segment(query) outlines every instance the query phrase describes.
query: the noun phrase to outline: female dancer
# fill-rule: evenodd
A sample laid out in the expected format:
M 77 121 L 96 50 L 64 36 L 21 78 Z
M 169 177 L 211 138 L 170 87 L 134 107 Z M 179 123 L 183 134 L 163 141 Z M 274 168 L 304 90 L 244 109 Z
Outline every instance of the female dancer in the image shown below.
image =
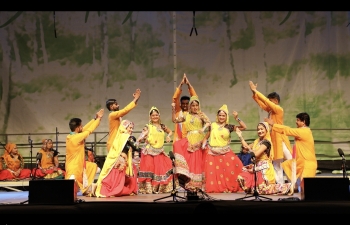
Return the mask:
M 233 111 L 234 118 L 240 125 L 240 126 L 229 124 L 229 118 L 227 106 L 225 103 L 217 112 L 216 121 L 211 124 L 209 136 L 209 143 L 206 151 L 204 168 L 205 176 L 205 191 L 208 193 L 232 193 L 241 190 L 237 181 L 238 174 L 242 171 L 243 164 L 239 157 L 234 153 L 230 146 L 231 138 L 231 132 L 238 128 L 241 130 L 246 130 L 246 125 L 242 120 L 238 118 L 238 112 Z
M 204 150 L 203 141 L 205 134 L 206 128 L 210 126 L 210 119 L 200 110 L 200 102 L 197 96 L 191 96 L 189 104 L 189 111 L 184 117 L 176 118 L 175 105 L 173 102 L 172 107 L 172 118 L 174 123 L 183 123 L 182 128 L 182 136 L 183 138 L 175 142 L 173 146 L 174 151 L 176 172 L 180 185 L 184 188 L 194 192 L 198 189 L 203 189 L 203 148 Z
M 170 158 L 165 154 L 164 149 L 164 136 L 167 132 L 166 141 L 168 144 L 171 140 L 172 131 L 168 127 L 161 123 L 159 110 L 155 107 L 152 107 L 149 112 L 150 120 L 149 124 L 146 125 L 136 143 L 142 142 L 146 142 L 145 143 L 141 150 L 141 159 L 139 167 L 139 174 L 138 179 L 139 189 L 139 193 L 145 194 L 160 193 L 168 193 L 173 190 L 172 173 L 172 162 Z
M 258 137 L 253 144 L 248 145 L 245 141 L 242 136 L 242 132 L 236 127 L 236 132 L 244 148 L 249 149 L 254 153 L 255 164 L 251 164 L 247 166 L 243 167 L 243 171 L 238 175 L 238 181 L 241 188 L 247 193 L 254 193 L 255 185 L 256 185 L 258 194 L 288 194 L 291 187 L 291 183 L 276 184 L 276 181 L 274 168 L 272 163 L 273 155 L 273 147 L 271 143 L 270 128 L 268 122 L 260 122 L 257 126 L 257 131 Z M 255 183 L 255 174 L 256 176 L 256 184 Z
M 133 148 L 132 144 L 129 140 L 131 134 L 134 128 L 134 124 L 127 120 L 123 120 L 120 125 L 117 132 L 116 136 L 108 153 L 96 185 L 92 185 L 96 187 L 95 196 L 98 197 L 113 197 L 129 195 L 136 195 L 138 190 L 137 185 L 137 179 L 136 168 L 132 161 L 132 154 Z

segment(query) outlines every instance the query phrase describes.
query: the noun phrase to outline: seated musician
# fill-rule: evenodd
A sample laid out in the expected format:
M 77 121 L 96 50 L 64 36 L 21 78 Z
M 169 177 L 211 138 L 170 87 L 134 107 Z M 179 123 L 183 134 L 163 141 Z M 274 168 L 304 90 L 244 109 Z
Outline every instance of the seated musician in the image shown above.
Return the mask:
M 50 139 L 43 139 L 42 144 L 43 142 L 42 148 L 38 151 L 37 156 L 41 153 L 41 158 L 36 157 L 38 161 L 39 159 L 38 165 L 34 168 L 33 169 L 32 174 L 36 177 L 34 178 L 51 179 L 64 179 L 65 173 L 65 171 L 60 168 L 59 169 L 58 151 L 53 149 L 53 141 Z
M 24 168 L 24 159 L 22 155 L 18 152 L 17 145 L 13 143 L 7 143 L 5 147 L 5 151 L 2 157 L 1 173 L 0 180 L 19 180 L 23 179 L 30 178 L 31 174 L 31 170 L 29 169 Z

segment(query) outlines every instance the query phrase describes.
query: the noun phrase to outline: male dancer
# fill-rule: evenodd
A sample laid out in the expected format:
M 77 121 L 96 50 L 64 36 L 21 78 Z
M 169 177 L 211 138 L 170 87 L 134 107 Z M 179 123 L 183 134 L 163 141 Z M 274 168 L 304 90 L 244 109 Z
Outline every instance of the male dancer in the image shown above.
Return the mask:
M 172 102 L 175 103 L 175 114 L 176 118 L 182 117 L 186 116 L 184 115 L 188 112 L 189 100 L 190 102 L 190 97 L 185 95 L 180 98 L 182 99 L 179 99 L 182 92 L 182 86 L 183 84 L 187 84 L 189 93 L 190 93 L 191 98 L 193 96 L 197 96 L 197 95 L 193 87 L 190 83 L 186 75 L 185 73 L 184 75 L 181 82 L 177 88 L 173 96 Z M 182 123 L 175 123 L 175 128 L 173 140 L 173 144 L 175 141 L 180 140 L 182 137 Z
M 119 127 L 122 120 L 122 117 L 129 113 L 130 111 L 136 107 L 138 100 L 139 99 L 141 94 L 141 90 L 140 89 L 136 89 L 135 93 L 133 93 L 133 95 L 134 99 L 126 106 L 123 109 L 119 110 L 119 106 L 116 99 L 108 99 L 106 102 L 106 108 L 108 109 L 110 113 L 108 117 L 109 123 L 109 136 L 107 142 L 107 151 L 109 152 L 110 149 L 117 133 Z
M 281 184 L 285 183 L 284 178 L 282 164 L 285 158 L 287 160 L 292 159 L 292 150 L 289 139 L 285 134 L 281 133 L 271 130 L 271 138 L 274 150 L 273 154 L 273 163 L 276 174 L 276 182 Z M 261 93 L 257 90 L 257 84 L 255 84 L 251 81 L 248 82 L 253 93 L 253 99 L 256 101 L 260 108 L 267 112 L 268 112 L 268 118 L 274 120 L 274 123 L 283 125 L 284 113 L 283 108 L 279 105 L 280 101 L 280 96 L 275 92 L 271 93 L 266 97 Z
M 317 168 L 317 161 L 315 151 L 314 140 L 312 132 L 310 128 L 310 118 L 309 114 L 305 112 L 301 112 L 296 115 L 296 124 L 297 128 L 290 128 L 290 127 L 274 123 L 272 119 L 265 118 L 265 121 L 269 123 L 272 127 L 272 131 L 294 137 L 295 139 L 295 143 L 293 147 L 293 155 L 296 155 L 295 159 L 285 161 L 282 165 L 286 174 L 290 180 L 297 183 L 298 187 L 299 186 L 304 177 L 315 177 Z M 292 169 L 294 161 L 296 161 L 296 176 Z M 295 177 L 293 180 L 293 175 Z

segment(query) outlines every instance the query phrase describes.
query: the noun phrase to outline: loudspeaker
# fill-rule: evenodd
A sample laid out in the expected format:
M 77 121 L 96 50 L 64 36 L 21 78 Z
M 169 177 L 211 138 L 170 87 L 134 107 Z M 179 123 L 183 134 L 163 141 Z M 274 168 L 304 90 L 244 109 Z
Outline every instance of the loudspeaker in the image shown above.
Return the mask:
M 301 185 L 301 200 L 310 201 L 349 201 L 349 178 L 319 178 L 313 177 L 311 178 L 303 178 Z
M 77 199 L 77 195 L 74 190 L 75 180 L 64 180 L 45 179 L 43 180 L 29 180 L 29 195 L 28 200 L 29 204 L 74 204 Z

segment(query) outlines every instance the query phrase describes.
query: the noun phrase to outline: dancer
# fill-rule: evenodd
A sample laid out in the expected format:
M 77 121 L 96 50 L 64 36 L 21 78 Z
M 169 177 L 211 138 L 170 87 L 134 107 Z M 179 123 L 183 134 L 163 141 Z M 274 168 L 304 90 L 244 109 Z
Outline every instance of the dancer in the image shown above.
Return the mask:
M 133 97 L 134 99 L 126 106 L 122 109 L 120 110 L 116 99 L 108 99 L 106 102 L 106 107 L 109 111 L 110 112 L 108 116 L 109 126 L 109 136 L 107 142 L 107 152 L 109 151 L 111 147 L 119 127 L 122 120 L 122 117 L 129 113 L 131 110 L 135 108 L 139 99 L 141 94 L 141 90 L 140 89 L 136 89 L 135 93 L 133 93 Z
M 170 193 L 173 189 L 173 185 L 172 178 L 173 174 L 172 170 L 173 168 L 171 159 L 165 154 L 164 149 L 164 137 L 167 132 L 166 141 L 168 144 L 171 140 L 172 131 L 165 125 L 161 123 L 160 114 L 159 110 L 154 106 L 150 109 L 149 114 L 150 122 L 144 127 L 143 131 L 137 140 L 137 143 L 144 142 L 145 144 L 141 151 L 141 159 L 139 167 L 138 183 L 139 187 L 139 193 L 143 194 L 162 193 Z
M 184 117 L 176 118 L 175 111 L 175 104 L 172 102 L 172 118 L 174 123 L 183 123 L 182 130 L 182 134 L 183 138 L 175 142 L 173 145 L 175 160 L 175 167 L 179 182 L 182 187 L 196 193 L 200 189 L 204 189 L 203 168 L 203 141 L 206 134 L 206 130 L 210 125 L 211 123 L 208 117 L 201 111 L 199 98 L 196 96 L 191 96 L 189 104 L 189 111 Z
M 69 125 L 71 132 L 66 138 L 66 170 L 65 179 L 75 179 L 75 192 L 81 191 L 83 195 L 91 195 L 92 189 L 91 183 L 93 183 L 97 169 L 97 164 L 90 162 L 85 160 L 85 151 L 84 144 L 85 140 L 99 125 L 104 113 L 104 109 L 100 109 L 96 114 L 95 119 L 90 120 L 84 127 L 82 124 L 82 120 L 79 118 L 73 118 L 69 121 Z
M 292 159 L 292 149 L 288 137 L 284 134 L 279 133 L 272 130 L 271 135 L 273 150 L 271 154 L 276 175 L 276 182 L 281 184 L 285 183 L 283 172 L 283 169 L 281 163 L 285 160 Z M 257 84 L 255 84 L 251 81 L 249 81 L 250 88 L 253 93 L 253 99 L 256 101 L 260 108 L 267 112 L 268 112 L 268 118 L 272 119 L 275 123 L 283 125 L 284 116 L 284 112 L 283 108 L 279 105 L 280 103 L 280 96 L 275 92 L 271 93 L 266 97 L 261 93 L 257 90 Z
M 241 132 L 239 128 L 236 128 L 236 132 L 244 148 L 248 149 L 254 153 L 255 164 L 251 164 L 243 167 L 242 172 L 238 176 L 238 181 L 241 188 L 247 193 L 253 194 L 256 185 L 258 194 L 276 194 L 283 195 L 288 194 L 291 188 L 291 183 L 286 183 L 280 184 L 276 183 L 275 173 L 272 162 L 273 145 L 271 143 L 270 129 L 267 122 L 260 122 L 257 126 L 257 131 L 258 137 L 252 144 L 248 145 L 244 139 Z M 257 177 L 257 182 L 255 186 L 255 183 L 255 174 Z
M 245 130 L 247 125 L 239 118 L 237 112 L 233 110 L 233 115 L 235 119 L 240 125 L 229 124 L 229 117 L 227 105 L 225 103 L 218 111 L 216 117 L 216 121 L 211 124 L 207 139 L 209 138 L 209 143 L 207 146 L 208 150 L 204 157 L 205 157 L 204 171 L 205 175 L 205 191 L 208 193 L 231 193 L 238 192 L 240 189 L 237 179 L 238 174 L 242 171 L 243 166 L 242 162 L 233 151 L 230 146 L 231 140 L 231 132 L 238 128 L 241 130 Z
M 317 161 L 315 151 L 314 140 L 312 132 L 310 128 L 310 118 L 309 114 L 305 112 L 302 112 L 296 115 L 296 124 L 297 128 L 291 128 L 287 126 L 278 124 L 271 119 L 265 118 L 265 121 L 269 123 L 272 127 L 272 130 L 279 133 L 294 137 L 295 139 L 295 143 L 293 146 L 293 159 L 285 161 L 282 165 L 287 176 L 290 180 L 298 183 L 297 186 L 299 186 L 304 177 L 315 177 L 317 168 Z M 294 179 L 292 169 L 294 160 L 296 163 L 296 174 Z
M 127 120 L 123 120 L 120 125 L 112 146 L 106 157 L 105 161 L 97 182 L 96 186 L 95 197 L 115 197 L 129 195 L 136 195 L 138 191 L 137 184 L 137 179 L 136 166 L 133 165 L 132 160 L 132 154 L 133 150 L 132 145 L 129 140 L 134 128 L 134 123 Z
M 188 109 L 190 98 L 189 96 L 185 95 L 183 95 L 180 99 L 180 96 L 182 92 L 182 85 L 186 83 L 188 87 L 188 91 L 191 97 L 193 96 L 197 96 L 197 95 L 194 88 L 193 87 L 190 83 L 186 75 L 187 74 L 184 74 L 182 79 L 173 96 L 172 102 L 175 104 L 175 118 L 184 117 L 187 112 L 188 114 Z M 178 140 L 182 138 L 182 123 L 175 123 L 174 135 L 173 140 L 173 144 Z

